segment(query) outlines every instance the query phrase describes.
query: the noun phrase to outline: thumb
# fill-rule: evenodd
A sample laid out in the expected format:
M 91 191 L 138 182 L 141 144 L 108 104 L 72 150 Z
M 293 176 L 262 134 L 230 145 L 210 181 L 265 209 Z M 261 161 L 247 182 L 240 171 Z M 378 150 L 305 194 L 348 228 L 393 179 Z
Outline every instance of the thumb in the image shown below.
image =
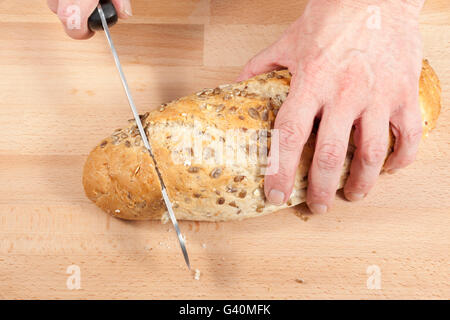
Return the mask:
M 277 60 L 273 47 L 273 46 L 265 49 L 248 61 L 240 75 L 237 80 L 238 82 L 241 81 L 246 80 L 259 74 L 265 73 L 271 71 L 280 67 L 280 66 L 277 62 Z
M 94 33 L 88 28 L 88 24 L 87 22 L 89 17 L 98 5 L 98 0 L 81 1 L 73 0 L 59 0 L 58 5 L 57 12 L 56 12 L 64 27 L 67 34 L 71 37 L 75 39 L 87 39 L 91 37 Z
M 84 1 L 74 0 L 48 0 L 48 4 L 51 10 L 57 14 L 69 36 L 75 39 L 87 39 L 93 36 L 94 32 L 91 31 L 88 26 L 88 20 L 91 14 L 93 13 L 99 2 L 98 0 L 88 0 Z M 130 0 L 111 0 L 118 14 L 119 18 L 124 19 L 132 16 L 131 4 Z

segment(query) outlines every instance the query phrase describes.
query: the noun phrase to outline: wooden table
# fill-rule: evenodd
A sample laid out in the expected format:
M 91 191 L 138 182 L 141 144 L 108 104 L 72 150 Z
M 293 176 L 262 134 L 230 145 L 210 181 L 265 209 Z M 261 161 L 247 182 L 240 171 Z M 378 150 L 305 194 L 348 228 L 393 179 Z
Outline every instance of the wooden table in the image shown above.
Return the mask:
M 289 298 L 450 298 L 449 272 L 450 224 L 449 104 L 450 98 L 450 3 L 446 0 L 428 0 L 420 18 L 425 54 L 441 78 L 443 90 L 443 109 L 436 129 L 422 145 L 416 163 L 394 175 L 383 175 L 367 199 L 359 203 L 348 203 L 339 196 L 332 211 L 324 215 L 312 215 L 302 206 L 259 218 L 233 223 L 205 223 L 181 222 L 193 266 L 202 272 L 198 281 L 187 271 L 171 225 L 158 222 L 127 222 L 112 218 L 99 210 L 85 197 L 81 182 L 82 167 L 89 151 L 103 137 L 124 124 L 131 114 L 104 37 L 100 34 L 88 41 L 74 41 L 65 36 L 59 22 L 42 1 L 0 1 L 0 298 L 135 298 L 139 299 L 156 298 Z M 307 1 L 289 0 L 139 0 L 135 0 L 133 18 L 114 27 L 112 32 L 139 110 L 149 110 L 162 103 L 203 88 L 234 81 L 247 59 L 276 39 L 287 26 L 301 14 Z M 77 267 L 80 273 L 80 289 L 76 284 Z M 372 280 L 379 276 L 381 289 Z

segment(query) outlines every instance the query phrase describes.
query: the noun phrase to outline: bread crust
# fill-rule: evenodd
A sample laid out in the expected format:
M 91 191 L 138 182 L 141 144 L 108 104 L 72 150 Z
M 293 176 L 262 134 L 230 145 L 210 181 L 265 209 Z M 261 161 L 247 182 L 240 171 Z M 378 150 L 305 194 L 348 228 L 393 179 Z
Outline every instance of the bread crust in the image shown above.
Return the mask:
M 314 129 L 304 148 L 296 175 L 294 190 L 286 204 L 279 206 L 270 205 L 264 198 L 264 159 L 257 156 L 265 147 L 270 148 L 271 137 L 266 137 L 266 132 L 272 128 L 278 110 L 288 94 L 291 77 L 287 69 L 260 75 L 243 82 L 205 90 L 163 105 L 158 109 L 140 116 L 152 146 L 156 161 L 166 184 L 169 196 L 173 203 L 176 216 L 180 220 L 213 221 L 229 221 L 258 216 L 277 211 L 283 208 L 293 206 L 305 201 L 308 173 L 314 151 L 316 133 Z M 103 210 L 116 217 L 129 220 L 168 219 L 155 169 L 155 165 L 142 143 L 134 120 L 129 120 L 129 126 L 117 130 L 92 150 L 85 164 L 83 175 L 83 184 L 87 197 Z M 424 137 L 434 128 L 441 108 L 440 100 L 441 90 L 438 78 L 428 62 L 424 59 L 419 87 L 419 101 L 423 119 Z M 351 136 L 339 187 L 343 186 L 348 175 L 351 161 L 355 148 Z M 393 150 L 394 140 L 392 134 L 386 156 Z M 234 134 L 240 137 L 233 143 L 229 143 Z M 230 161 L 227 151 L 232 155 L 241 154 Z M 193 146 L 185 142 L 191 137 Z

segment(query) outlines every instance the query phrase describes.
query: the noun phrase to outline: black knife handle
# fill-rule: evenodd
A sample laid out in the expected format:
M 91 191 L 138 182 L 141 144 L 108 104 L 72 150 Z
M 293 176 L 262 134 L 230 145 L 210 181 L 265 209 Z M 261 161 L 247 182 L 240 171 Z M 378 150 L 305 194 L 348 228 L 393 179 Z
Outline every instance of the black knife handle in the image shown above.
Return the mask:
M 114 6 L 110 0 L 100 0 L 100 3 L 104 12 L 108 26 L 110 27 L 117 23 L 118 19 L 118 15 L 116 10 Z M 93 31 L 103 30 L 102 22 L 97 8 L 96 8 L 89 18 L 88 21 L 88 25 L 90 30 Z

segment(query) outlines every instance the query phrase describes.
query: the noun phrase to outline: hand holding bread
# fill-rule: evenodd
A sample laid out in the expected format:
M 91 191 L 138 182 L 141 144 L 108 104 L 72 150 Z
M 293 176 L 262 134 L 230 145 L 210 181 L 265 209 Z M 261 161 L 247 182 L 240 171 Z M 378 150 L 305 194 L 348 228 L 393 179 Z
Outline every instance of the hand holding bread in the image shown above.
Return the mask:
M 277 174 L 265 177 L 265 195 L 271 203 L 280 204 L 288 200 L 294 185 L 295 174 L 304 145 L 307 141 L 313 127 L 314 119 L 321 118 L 317 136 L 316 148 L 308 178 L 307 203 L 312 212 L 323 213 L 331 207 L 337 188 L 351 130 L 355 127 L 354 138 L 356 149 L 344 193 L 348 200 L 359 200 L 366 196 L 375 183 L 385 160 L 385 152 L 389 139 L 389 124 L 396 139 L 394 150 L 385 164 L 385 169 L 392 170 L 404 167 L 414 160 L 422 133 L 421 119 L 418 98 L 418 87 L 422 57 L 421 41 L 418 26 L 418 17 L 422 1 L 385 1 L 378 3 L 368 0 L 348 0 L 338 1 L 317 0 L 309 1 L 303 15 L 286 30 L 280 39 L 249 61 L 239 80 L 279 68 L 286 68 L 293 74 L 289 94 L 273 126 L 280 131 L 280 166 Z
M 293 191 L 284 205 L 278 206 L 268 203 L 264 193 L 264 169 L 267 163 L 257 161 L 235 162 L 227 163 L 224 158 L 217 155 L 222 152 L 216 146 L 227 146 L 227 132 L 237 132 L 246 139 L 240 143 L 230 143 L 230 154 L 252 154 L 252 150 L 264 150 L 265 145 L 270 147 L 271 137 L 268 130 L 273 128 L 278 111 L 288 95 L 292 76 L 286 69 L 260 75 L 239 83 L 204 90 L 161 106 L 157 109 L 141 116 L 157 161 L 172 201 L 177 219 L 203 221 L 226 221 L 258 216 L 276 211 L 282 208 L 296 205 L 305 201 L 308 176 L 316 144 L 317 126 L 313 126 L 312 132 L 305 144 L 296 172 Z M 165 209 L 153 163 L 144 146 L 134 124 L 131 120 L 128 125 L 102 140 L 89 155 L 84 168 L 83 182 L 87 197 L 103 210 L 116 217 L 133 220 L 164 219 Z M 424 59 L 419 84 L 419 101 L 424 137 L 434 128 L 440 111 L 440 88 L 438 79 L 428 62 Z M 352 129 L 343 167 L 340 173 L 338 188 L 343 187 L 348 175 L 355 148 Z M 193 143 L 203 136 L 202 154 L 193 154 L 196 149 L 188 146 L 183 150 L 183 135 L 194 132 Z M 391 154 L 396 140 L 395 135 L 391 134 L 384 158 Z M 216 162 L 215 158 L 221 158 L 223 162 Z

